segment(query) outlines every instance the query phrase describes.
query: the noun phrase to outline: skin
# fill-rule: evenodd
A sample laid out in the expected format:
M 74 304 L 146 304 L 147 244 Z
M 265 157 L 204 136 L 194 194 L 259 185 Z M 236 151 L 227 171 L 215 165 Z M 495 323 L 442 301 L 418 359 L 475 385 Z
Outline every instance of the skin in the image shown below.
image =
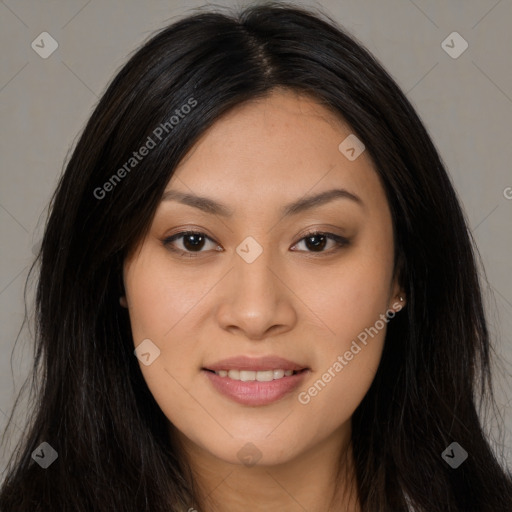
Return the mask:
M 385 193 L 367 151 L 351 162 L 337 148 L 351 132 L 348 125 L 309 97 L 285 90 L 275 90 L 270 96 L 238 106 L 211 126 L 178 166 L 166 189 L 206 196 L 233 210 L 232 218 L 211 214 L 173 200 L 161 201 L 147 235 L 124 262 L 125 297 L 121 302 L 128 307 L 135 347 L 148 337 L 160 350 L 160 355 L 148 366 L 139 363 L 147 385 L 171 424 L 170 433 L 178 439 L 209 510 L 360 511 L 352 473 L 351 417 L 371 385 L 381 358 L 386 328 L 382 328 L 307 405 L 298 401 L 298 393 L 306 391 L 348 350 L 358 334 L 374 324 L 388 310 L 399 311 L 398 297 L 401 293 L 393 273 L 393 238 L 391 217 Z M 200 369 L 208 364 L 236 355 L 278 355 L 311 369 L 299 389 L 272 404 L 261 406 L 241 405 L 218 393 Z M 292 216 L 282 217 L 279 212 L 286 203 L 333 188 L 343 188 L 361 198 L 361 204 L 349 199 L 336 199 Z M 189 258 L 173 252 L 162 240 L 186 228 L 200 231 L 209 237 L 197 253 L 179 237 L 171 246 L 197 256 Z M 328 239 L 318 253 L 305 236 L 314 229 L 347 237 L 350 243 L 340 248 Z M 253 263 L 247 263 L 235 250 L 248 235 L 254 238 L 264 251 Z M 254 466 L 245 466 L 236 454 L 248 443 L 253 443 L 261 457 Z M 339 459 L 345 455 L 341 473 L 336 491 L 334 477 Z

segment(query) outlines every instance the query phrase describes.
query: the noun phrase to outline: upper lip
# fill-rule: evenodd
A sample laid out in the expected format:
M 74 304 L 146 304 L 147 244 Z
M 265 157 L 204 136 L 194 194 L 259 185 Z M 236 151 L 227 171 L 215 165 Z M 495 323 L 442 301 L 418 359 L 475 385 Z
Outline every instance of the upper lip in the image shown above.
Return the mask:
M 252 357 L 244 356 L 236 356 L 213 363 L 204 366 L 204 369 L 215 371 L 226 370 L 263 370 L 278 369 L 298 371 L 308 367 L 277 356 Z

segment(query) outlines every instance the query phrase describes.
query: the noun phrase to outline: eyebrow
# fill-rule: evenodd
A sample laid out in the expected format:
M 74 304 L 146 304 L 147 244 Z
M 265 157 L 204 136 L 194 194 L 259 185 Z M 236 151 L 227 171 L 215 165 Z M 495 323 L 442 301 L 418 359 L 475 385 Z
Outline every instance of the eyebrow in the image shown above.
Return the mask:
M 295 215 L 304 211 L 312 209 L 328 203 L 336 199 L 349 199 L 364 208 L 364 202 L 356 195 L 344 189 L 332 189 L 317 194 L 304 197 L 285 206 L 281 210 L 282 216 Z M 168 190 L 163 194 L 162 201 L 176 201 L 189 206 L 197 208 L 207 213 L 228 217 L 233 216 L 233 211 L 223 204 L 208 198 L 191 194 L 184 193 L 174 190 Z

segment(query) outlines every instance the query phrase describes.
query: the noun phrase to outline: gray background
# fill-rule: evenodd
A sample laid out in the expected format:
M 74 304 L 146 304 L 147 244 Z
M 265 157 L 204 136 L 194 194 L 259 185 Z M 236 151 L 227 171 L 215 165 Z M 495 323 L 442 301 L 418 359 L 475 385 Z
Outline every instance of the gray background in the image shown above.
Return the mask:
M 512 0 L 447 1 L 419 0 L 325 0 L 321 2 L 296 2 L 300 4 L 319 7 L 340 22 L 380 60 L 402 88 L 422 118 L 448 168 L 466 212 L 468 221 L 482 257 L 490 286 L 485 294 L 500 373 L 496 373 L 497 399 L 506 423 L 505 454 L 512 466 L 511 362 L 512 358 L 512 268 L 510 256 L 512 245 L 512 145 L 511 141 L 512 105 Z M 193 1 L 7 0 L 0 3 L 0 44 L 3 49 L 0 73 L 1 146 L 0 229 L 1 250 L 0 287 L 0 431 L 4 430 L 7 414 L 26 375 L 32 355 L 29 330 L 23 329 L 13 355 L 14 344 L 24 316 L 23 287 L 43 226 L 48 202 L 68 152 L 108 82 L 133 50 L 154 31 L 206 2 Z M 45 30 L 58 42 L 58 49 L 47 59 L 41 58 L 31 47 L 31 43 Z M 454 60 L 440 45 L 455 30 L 469 43 L 468 49 Z M 15 419 L 21 426 L 30 414 L 30 407 L 24 406 Z M 250 2 L 224 1 L 215 4 L 228 6 L 245 5 Z M 5 452 L 0 460 L 3 469 L 6 458 Z M 12 440 L 20 429 L 15 425 Z

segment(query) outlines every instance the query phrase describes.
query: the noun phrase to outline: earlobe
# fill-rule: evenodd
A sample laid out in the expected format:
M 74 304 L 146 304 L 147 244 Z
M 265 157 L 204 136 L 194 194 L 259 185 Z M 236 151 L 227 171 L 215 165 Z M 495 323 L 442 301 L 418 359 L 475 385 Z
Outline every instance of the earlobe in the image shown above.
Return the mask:
M 406 295 L 404 292 L 402 287 L 399 282 L 398 278 L 395 278 L 392 285 L 390 296 L 389 295 L 390 304 L 389 308 L 397 312 L 401 311 L 406 305 Z
M 127 301 L 126 296 L 122 295 L 124 296 L 120 296 L 119 301 L 120 305 L 123 307 L 128 308 L 128 304 Z
M 390 305 L 390 309 L 396 311 L 394 312 L 398 312 L 400 311 L 405 307 L 406 303 L 405 296 L 403 293 L 399 293 L 395 298 L 395 299 L 392 305 Z
M 398 300 L 393 304 L 393 307 L 397 312 L 401 310 L 405 307 L 406 303 L 404 294 L 400 293 L 398 296 Z

